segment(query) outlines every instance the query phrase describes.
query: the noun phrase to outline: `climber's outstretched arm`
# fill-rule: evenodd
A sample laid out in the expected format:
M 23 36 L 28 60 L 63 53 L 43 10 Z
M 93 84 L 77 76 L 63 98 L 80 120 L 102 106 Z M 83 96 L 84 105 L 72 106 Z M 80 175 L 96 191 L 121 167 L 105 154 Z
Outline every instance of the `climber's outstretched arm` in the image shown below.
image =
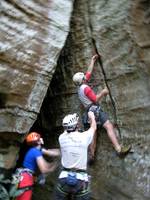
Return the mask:
M 90 65 L 89 66 L 87 70 L 87 72 L 91 74 L 93 71 L 94 65 L 99 55 L 95 54 L 97 55 L 94 55 L 91 59 Z

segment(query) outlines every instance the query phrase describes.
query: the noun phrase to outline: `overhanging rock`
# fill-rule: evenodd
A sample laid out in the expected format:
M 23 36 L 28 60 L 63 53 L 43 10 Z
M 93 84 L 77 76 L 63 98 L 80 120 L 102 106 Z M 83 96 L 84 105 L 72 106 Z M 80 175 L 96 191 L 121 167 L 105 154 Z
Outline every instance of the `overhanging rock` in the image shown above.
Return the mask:
M 39 111 L 54 72 L 57 60 L 61 50 L 64 45 L 69 29 L 70 19 L 73 6 L 73 0 L 41 1 L 36 2 L 31 0 L 32 1 L 6 1 L 2 0 L 1 3 L 2 12 L 0 28 L 1 29 L 0 42 L 1 55 L 0 56 L 1 61 L 0 68 L 0 132 L 12 132 L 25 133 L 29 130 L 36 118 Z

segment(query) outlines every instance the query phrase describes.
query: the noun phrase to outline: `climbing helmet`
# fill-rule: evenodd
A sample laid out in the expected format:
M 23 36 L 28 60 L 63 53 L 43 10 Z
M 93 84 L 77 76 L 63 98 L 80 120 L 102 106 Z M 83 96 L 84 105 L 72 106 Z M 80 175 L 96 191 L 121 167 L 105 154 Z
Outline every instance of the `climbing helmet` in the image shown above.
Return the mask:
M 32 132 L 28 134 L 26 138 L 26 142 L 28 143 L 32 143 L 37 142 L 39 141 L 41 137 L 39 133 L 35 132 Z
M 79 72 L 75 73 L 73 77 L 73 81 L 75 84 L 80 85 L 84 79 L 85 77 L 84 73 L 82 72 Z
M 64 117 L 62 124 L 65 130 L 69 131 L 67 132 L 74 131 L 76 128 L 78 123 L 79 117 L 77 113 L 73 113 L 75 114 L 69 114 Z

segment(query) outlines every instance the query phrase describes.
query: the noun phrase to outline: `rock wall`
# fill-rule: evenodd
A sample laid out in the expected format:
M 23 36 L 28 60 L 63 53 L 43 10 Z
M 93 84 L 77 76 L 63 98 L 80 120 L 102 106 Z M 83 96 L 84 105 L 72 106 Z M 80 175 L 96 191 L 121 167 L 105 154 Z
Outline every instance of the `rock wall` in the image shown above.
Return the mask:
M 32 29 L 35 24 L 35 30 L 30 32 L 34 35 L 25 37 L 29 42 L 24 41 L 22 46 L 17 42 L 22 35 L 19 31 L 15 31 L 16 39 L 6 37 L 7 28 L 11 25 L 4 22 L 0 25 L 7 24 L 3 32 L 1 41 L 7 41 L 2 43 L 1 70 L 2 74 L 1 83 L 1 128 L 1 139 L 4 134 L 6 139 L 12 135 L 14 141 L 20 138 L 11 132 L 24 133 L 29 130 L 31 126 L 41 128 L 52 143 L 56 138 L 56 143 L 61 127 L 61 121 L 66 113 L 75 112 L 82 113 L 77 96 L 75 87 L 72 81 L 73 74 L 78 71 L 85 71 L 90 61 L 92 55 L 97 51 L 101 54 L 106 77 L 105 77 L 99 62 L 95 67 L 91 82 L 96 92 L 103 88 L 106 83 L 109 87 L 113 100 L 109 96 L 101 102 L 102 107 L 109 113 L 111 121 L 118 124 L 121 131 L 121 137 L 117 134 L 121 143 L 131 143 L 133 152 L 129 154 L 126 158 L 120 159 L 115 153 L 104 129 L 98 131 L 97 150 L 97 156 L 95 164 L 89 170 L 92 177 L 92 199 L 99 200 L 148 200 L 150 195 L 150 175 L 149 136 L 150 126 L 149 122 L 150 78 L 150 46 L 149 42 L 150 28 L 150 2 L 147 0 L 120 1 L 116 0 L 103 0 L 99 1 L 95 0 L 75 0 L 74 4 L 70 27 L 69 30 L 69 23 L 72 7 L 71 1 L 55 1 L 55 5 L 53 1 L 38 1 L 38 7 L 33 6 L 33 11 L 29 9 L 25 13 L 24 8 L 29 8 L 31 5 L 17 3 L 14 1 L 2 1 L 2 6 L 6 9 L 8 5 L 14 7 L 20 11 L 17 15 L 23 10 L 26 17 L 19 21 L 18 29 L 14 28 L 16 30 L 20 30 L 25 19 L 30 23 L 24 27 Z M 53 199 L 52 194 L 55 183 L 55 175 L 49 179 L 45 189 L 44 197 Z M 7 14 L 11 15 L 10 19 L 13 20 L 15 25 L 17 16 L 13 18 L 14 12 L 8 13 L 13 9 L 7 9 L 2 20 L 9 18 Z M 38 188 L 34 194 L 34 199 L 39 198 L 39 194 L 42 189 Z M 46 13 L 51 13 L 53 20 L 48 21 Z M 12 41 L 16 48 L 9 49 L 9 41 Z M 36 25 L 39 21 L 42 22 L 42 26 Z M 25 77 L 23 82 L 18 77 Z M 62 20 L 65 15 L 67 21 Z M 30 53 L 31 49 L 34 53 L 34 56 Z M 12 86 L 17 82 L 17 87 Z M 113 106 L 113 101 L 115 104 L 115 110 Z M 39 111 L 38 119 L 35 121 Z M 30 21 L 27 15 L 31 16 Z
M 15 133 L 19 134 L 23 134 L 27 133 L 35 121 L 39 112 L 55 69 L 58 57 L 67 37 L 69 29 L 70 19 L 72 11 L 73 1 L 67 0 L 62 1 L 60 0 L 55 1 L 45 0 L 40 1 L 8 0 L 7 1 L 1 0 L 1 22 L 0 27 L 1 31 L 0 38 L 0 57 L 1 61 L 0 66 L 0 136 L 8 144 L 12 142 L 7 139 L 11 136 L 13 141 L 23 138 L 18 135 L 17 138 Z M 4 162 L 0 162 L 0 167 L 4 167 Z M 2 156 L 2 160 L 7 158 Z
M 97 64 L 90 84 L 93 84 L 95 91 L 99 91 L 107 82 L 115 105 L 115 111 L 113 107 L 112 101 L 109 96 L 101 102 L 102 106 L 109 114 L 112 122 L 116 123 L 115 117 L 117 117 L 117 123 L 121 131 L 121 138 L 118 133 L 118 137 L 121 143 L 127 143 L 132 144 L 132 152 L 126 158 L 122 159 L 118 158 L 114 151 L 105 131 L 101 129 L 99 132 L 97 144 L 97 159 L 95 165 L 89 169 L 92 176 L 92 186 L 93 194 L 92 199 L 99 200 L 114 200 L 118 199 L 125 200 L 129 199 L 140 200 L 144 200 L 149 199 L 150 193 L 150 176 L 149 169 L 150 165 L 149 148 L 149 133 L 150 129 L 149 120 L 150 80 L 149 76 L 150 52 L 149 40 L 150 30 L 150 17 L 149 13 L 150 1 L 118 1 L 114 0 L 106 1 L 102 1 L 92 0 L 94 1 L 76 0 L 74 6 L 74 10 L 71 23 L 71 30 L 58 62 L 56 71 L 51 83 L 51 87 L 49 90 L 49 98 L 51 101 L 52 112 L 56 113 L 54 122 L 54 126 L 59 127 L 61 122 L 60 120 L 66 113 L 75 112 L 83 112 L 79 107 L 79 103 L 77 98 L 76 89 L 72 82 L 72 77 L 75 72 L 80 71 L 85 71 L 96 48 L 102 56 L 103 64 L 106 76 L 106 79 L 99 64 Z M 56 89 L 56 84 L 59 79 L 59 85 Z

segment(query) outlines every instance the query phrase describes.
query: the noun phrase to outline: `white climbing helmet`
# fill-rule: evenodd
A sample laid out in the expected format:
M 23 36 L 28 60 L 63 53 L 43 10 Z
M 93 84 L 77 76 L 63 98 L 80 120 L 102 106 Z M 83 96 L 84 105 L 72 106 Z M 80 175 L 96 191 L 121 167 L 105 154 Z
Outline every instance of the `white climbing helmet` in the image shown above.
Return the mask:
M 78 85 L 79 83 L 79 86 L 82 82 L 85 76 L 83 72 L 78 72 L 74 74 L 73 78 L 73 82 Z
M 78 123 L 79 117 L 77 113 L 73 113 L 75 114 L 70 114 L 65 116 L 63 120 L 62 124 L 65 130 L 66 129 L 68 131 L 74 131 L 76 128 Z

